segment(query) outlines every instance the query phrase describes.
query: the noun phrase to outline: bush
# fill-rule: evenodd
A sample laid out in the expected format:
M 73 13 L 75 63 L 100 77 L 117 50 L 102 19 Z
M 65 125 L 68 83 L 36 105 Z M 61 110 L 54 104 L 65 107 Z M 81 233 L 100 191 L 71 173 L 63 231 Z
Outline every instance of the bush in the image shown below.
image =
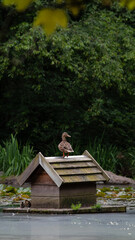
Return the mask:
M 71 208 L 75 211 L 76 211 L 81 208 L 82 204 L 81 203 L 75 204 L 72 203 Z
M 92 209 L 96 209 L 96 210 L 100 211 L 101 207 L 101 204 L 94 204 L 96 205 L 92 206 Z

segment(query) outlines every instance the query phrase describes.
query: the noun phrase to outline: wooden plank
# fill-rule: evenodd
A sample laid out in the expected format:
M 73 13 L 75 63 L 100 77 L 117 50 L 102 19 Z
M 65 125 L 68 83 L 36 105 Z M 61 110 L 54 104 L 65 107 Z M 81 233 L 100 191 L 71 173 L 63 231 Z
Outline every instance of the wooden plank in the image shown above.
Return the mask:
M 92 162 L 92 159 L 91 159 L 87 157 L 85 158 L 75 158 L 77 159 L 73 158 L 75 159 L 63 158 L 57 160 L 53 159 L 51 159 L 48 161 L 51 165 L 51 163 L 68 163 L 83 162 Z
M 62 176 L 62 178 L 65 183 L 69 183 L 80 182 L 85 182 L 85 178 L 84 175 L 79 175 L 81 176 Z
M 57 197 L 32 197 L 31 203 L 31 207 L 34 208 L 59 208 L 59 198 Z
M 3 208 L 3 212 L 8 213 L 20 213 L 43 214 L 72 214 L 76 213 L 79 214 L 86 213 L 84 214 L 97 213 L 117 213 L 126 212 L 126 206 L 105 206 L 105 207 L 103 206 L 99 209 L 94 208 L 90 207 L 95 204 L 91 204 L 91 206 L 81 208 L 77 210 L 77 211 L 70 208 L 68 208 L 62 209 L 64 208 L 58 209 L 54 208 L 56 209 L 37 208 L 16 208 L 18 207 L 12 208 L 14 207 L 8 208 Z
M 92 162 L 74 162 L 70 163 L 72 162 L 68 163 L 67 162 L 63 163 L 51 163 L 51 165 L 55 170 L 60 169 L 66 169 L 64 168 L 68 169 L 69 167 L 69 169 L 74 168 L 78 168 L 82 167 L 80 168 L 87 167 L 95 167 L 96 165 Z
M 85 159 L 89 160 L 90 158 L 85 155 L 74 155 L 76 156 L 71 156 L 63 158 L 64 157 L 46 157 L 46 159 L 49 163 L 54 162 L 58 162 L 61 161 L 59 162 L 64 161 L 77 161 L 78 159 L 82 160 L 80 159 Z
M 105 179 L 102 174 L 94 174 L 92 175 L 87 175 L 71 176 L 62 176 L 63 181 L 66 183 L 81 182 L 94 182 L 105 181 Z
M 91 160 L 92 158 L 92 160 L 100 170 L 101 170 L 105 180 L 103 181 L 109 181 L 110 179 L 110 178 L 103 169 L 91 155 L 86 149 L 83 154 L 84 155 L 88 156 Z
M 66 176 L 70 175 L 68 176 L 77 175 L 81 175 L 85 174 L 83 175 L 92 174 L 101 173 L 101 171 L 97 168 L 78 168 L 76 169 L 58 169 L 56 170 L 58 174 L 62 177 L 62 176 Z
M 96 174 L 92 175 L 89 175 L 85 176 L 86 181 L 95 181 L 96 182 L 105 181 L 105 179 L 103 175 L 101 174 Z
M 31 194 L 32 198 L 35 197 L 54 197 L 54 196 L 56 197 L 57 196 L 58 198 L 59 194 L 59 189 L 56 185 L 54 186 L 42 184 L 43 185 L 39 184 L 35 184 L 31 186 Z

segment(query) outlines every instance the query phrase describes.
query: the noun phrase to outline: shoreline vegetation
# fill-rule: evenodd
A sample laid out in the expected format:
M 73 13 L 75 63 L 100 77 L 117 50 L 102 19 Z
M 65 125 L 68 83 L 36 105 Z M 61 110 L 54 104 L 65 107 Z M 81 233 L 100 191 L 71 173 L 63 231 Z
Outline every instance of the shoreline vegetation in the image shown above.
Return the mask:
M 101 167 L 109 172 L 107 173 L 111 175 L 112 181 L 114 177 L 115 182 L 117 179 L 117 176 L 114 175 L 116 174 L 119 175 L 134 179 L 135 175 L 135 149 L 130 149 L 129 152 L 120 152 L 117 147 L 112 145 L 108 145 L 108 146 L 104 144 L 102 139 L 98 139 L 96 138 L 93 143 L 89 141 L 86 146 L 82 149 L 80 145 L 76 143 L 73 154 L 78 155 L 83 153 L 86 148 L 90 153 L 101 166 Z M 11 134 L 10 139 L 4 142 L 3 143 L 0 147 L 0 171 L 4 173 L 3 174 L 5 177 L 15 175 L 20 175 L 30 163 L 36 153 L 36 152 L 33 147 L 31 147 L 27 142 L 26 145 L 22 145 L 13 134 Z M 58 144 L 53 142 L 50 147 L 48 151 L 46 156 L 60 156 L 61 153 L 58 149 Z M 112 176 L 111 172 L 115 174 Z M 126 180 L 128 184 L 129 179 Z M 124 179 L 121 178 L 122 182 Z M 120 181 L 119 177 L 118 181 Z

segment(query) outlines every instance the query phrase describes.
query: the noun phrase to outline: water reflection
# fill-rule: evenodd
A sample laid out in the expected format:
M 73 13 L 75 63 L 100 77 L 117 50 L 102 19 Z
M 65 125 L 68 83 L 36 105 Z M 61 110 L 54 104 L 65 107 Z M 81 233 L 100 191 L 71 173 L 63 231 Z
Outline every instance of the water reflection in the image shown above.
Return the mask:
M 12 239 L 17 240 L 62 240 L 119 240 L 135 240 L 135 221 L 134 214 L 127 213 L 119 214 L 93 214 L 71 215 L 33 215 L 11 214 L 4 214 L 0 213 L 0 240 L 8 240 Z

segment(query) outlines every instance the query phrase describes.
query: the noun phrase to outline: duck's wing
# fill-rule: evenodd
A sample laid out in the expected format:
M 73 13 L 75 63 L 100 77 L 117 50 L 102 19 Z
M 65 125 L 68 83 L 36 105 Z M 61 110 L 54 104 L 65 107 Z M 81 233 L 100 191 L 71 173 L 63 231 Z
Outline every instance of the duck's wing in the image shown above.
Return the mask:
M 58 148 L 61 152 L 64 152 L 64 145 L 65 145 L 63 141 L 59 143 Z
M 68 153 L 69 152 L 74 152 L 74 150 L 72 148 L 71 144 L 67 142 L 66 141 L 66 146 L 65 147 Z
M 62 141 L 58 146 L 59 150 L 62 152 L 68 153 L 69 152 L 74 152 L 74 150 L 72 148 L 71 144 L 66 141 L 67 142 Z

